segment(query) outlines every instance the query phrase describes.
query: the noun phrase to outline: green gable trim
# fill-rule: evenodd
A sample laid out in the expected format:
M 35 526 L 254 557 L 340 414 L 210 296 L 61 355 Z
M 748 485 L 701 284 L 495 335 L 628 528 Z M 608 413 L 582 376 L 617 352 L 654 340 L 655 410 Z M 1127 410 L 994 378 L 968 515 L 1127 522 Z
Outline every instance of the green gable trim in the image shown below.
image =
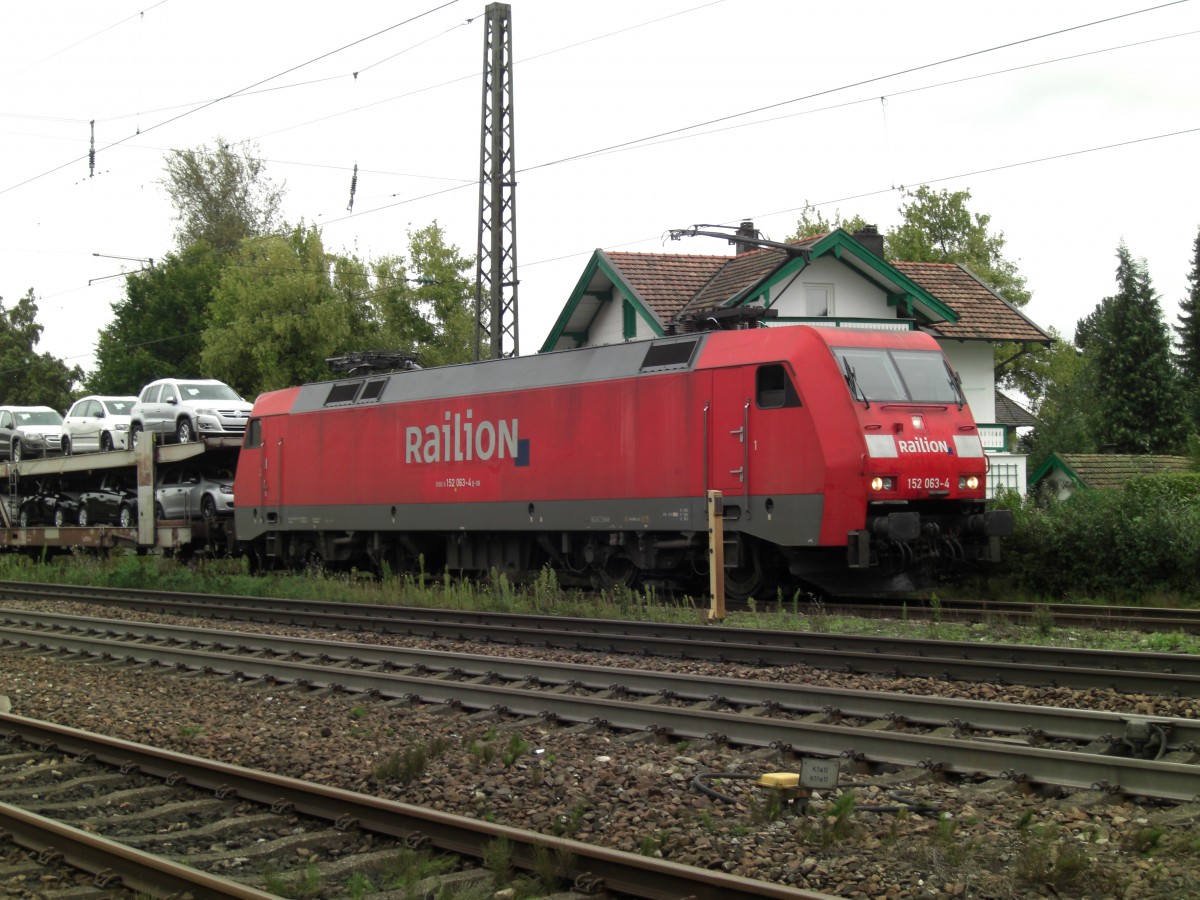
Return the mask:
M 820 327 L 839 328 L 869 328 L 873 330 L 883 330 L 910 331 L 915 330 L 917 324 L 914 320 L 898 319 L 882 319 L 847 317 L 828 317 L 779 316 L 768 321 L 775 323 L 782 323 L 812 325 Z
M 661 337 L 666 332 L 657 317 L 645 304 L 637 291 L 620 276 L 602 250 L 595 250 L 567 301 L 538 352 L 551 352 L 562 337 L 574 340 L 576 346 L 582 345 L 586 333 L 582 338 L 576 333 L 566 332 L 567 325 L 582 299 L 586 296 L 602 297 L 607 292 L 607 299 L 612 300 L 614 288 L 626 297 L 626 302 L 638 316 L 648 324 L 654 336 Z M 609 280 L 610 287 L 605 291 L 589 290 L 587 286 L 598 271 Z
M 1069 477 L 1075 485 L 1082 485 L 1081 478 L 1053 451 L 1050 456 L 1027 480 L 1030 485 L 1035 484 L 1051 472 L 1056 470 L 1061 471 Z
M 906 309 L 911 316 L 914 301 L 918 302 L 942 320 L 954 323 L 958 321 L 958 314 L 938 300 L 904 274 L 874 254 L 842 229 L 837 229 L 815 243 L 809 249 L 809 260 L 830 254 L 844 265 L 853 268 L 856 274 L 865 279 L 888 297 L 889 305 L 895 297 L 904 302 Z M 770 296 L 771 291 L 787 279 L 794 279 L 807 264 L 803 257 L 797 256 L 786 261 L 771 273 L 737 294 L 723 305 L 731 307 L 745 305 L 766 294 L 766 305 L 773 305 Z M 860 268 L 852 266 L 848 260 L 850 256 L 867 265 L 871 272 L 863 272 Z M 893 284 L 901 287 L 903 293 L 896 293 Z
M 839 228 L 814 244 L 810 251 L 811 258 L 817 258 L 833 249 L 835 257 L 848 265 L 841 252 L 846 251 L 887 281 L 902 286 L 910 309 L 914 299 L 948 322 L 954 323 L 958 322 L 958 315 L 901 272 L 858 242 L 844 230 Z M 864 275 L 888 295 L 892 291 Z
M 627 298 L 622 301 L 622 335 L 625 340 L 630 340 L 636 337 L 637 323 L 637 316 L 636 309 L 629 299 Z

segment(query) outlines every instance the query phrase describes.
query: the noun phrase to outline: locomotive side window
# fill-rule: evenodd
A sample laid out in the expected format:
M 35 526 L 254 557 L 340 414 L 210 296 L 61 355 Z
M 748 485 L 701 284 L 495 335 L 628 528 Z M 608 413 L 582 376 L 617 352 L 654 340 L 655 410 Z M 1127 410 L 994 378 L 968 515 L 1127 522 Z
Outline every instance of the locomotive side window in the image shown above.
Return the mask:
M 667 343 L 655 343 L 649 347 L 640 368 L 643 372 L 648 369 L 658 369 L 672 367 L 681 367 L 689 364 L 698 341 L 674 341 Z
M 245 436 L 243 447 L 245 449 L 254 449 L 262 446 L 262 428 L 260 419 L 255 418 L 249 421 Z
M 756 402 L 759 409 L 769 409 L 801 406 L 800 401 L 793 384 L 784 366 L 780 364 L 760 366 L 756 373 Z
M 358 402 L 364 402 L 377 401 L 380 397 L 387 382 L 386 378 L 367 381 L 364 388 L 361 396 Z
M 325 401 L 326 406 L 337 404 L 353 402 L 362 383 L 361 381 L 348 382 L 338 383 L 332 386 Z

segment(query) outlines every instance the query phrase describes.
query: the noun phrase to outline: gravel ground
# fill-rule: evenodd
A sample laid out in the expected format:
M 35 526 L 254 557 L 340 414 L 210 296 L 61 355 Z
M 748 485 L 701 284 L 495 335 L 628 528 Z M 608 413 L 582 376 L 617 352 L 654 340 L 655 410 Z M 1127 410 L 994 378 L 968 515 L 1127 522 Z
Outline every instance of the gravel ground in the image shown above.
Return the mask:
M 796 769 L 797 762 L 767 751 L 748 752 L 699 742 L 667 744 L 646 735 L 623 736 L 587 727 L 567 728 L 433 707 L 234 683 L 227 680 L 11 652 L 0 655 L 0 695 L 7 695 L 18 714 L 446 811 L 846 897 L 1131 898 L 1200 896 L 1200 804 L 1165 807 L 1091 792 L 1051 797 L 1000 781 L 947 781 L 925 771 L 854 772 L 844 763 L 839 791 L 814 798 L 806 812 L 783 810 L 741 780 L 708 781 L 710 787 L 738 802 L 714 799 L 692 783 L 698 773 L 758 774 Z M 803 669 L 757 669 L 513 648 L 481 647 L 389 637 L 388 643 L 528 657 L 570 657 L 585 662 L 918 693 L 1196 717 L 1197 701 L 1039 688 L 957 685 L 925 679 L 894 681 Z M 37 604 L 61 612 L 87 614 L 79 605 Z M 118 617 L 111 609 L 94 609 L 95 616 Z

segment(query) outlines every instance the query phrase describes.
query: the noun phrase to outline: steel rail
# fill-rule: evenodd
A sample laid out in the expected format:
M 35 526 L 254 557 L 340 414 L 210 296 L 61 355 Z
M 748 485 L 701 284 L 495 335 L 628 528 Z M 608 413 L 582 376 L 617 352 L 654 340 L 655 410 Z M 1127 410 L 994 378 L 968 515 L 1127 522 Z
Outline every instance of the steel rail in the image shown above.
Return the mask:
M 900 766 L 918 766 L 970 776 L 981 774 L 1086 789 L 1100 788 L 1132 794 L 1188 802 L 1200 796 L 1200 766 L 1173 762 L 1146 761 L 933 735 L 907 734 L 658 704 L 404 675 L 141 644 L 113 644 L 102 639 L 32 631 L 26 647 L 70 652 L 135 663 L 154 663 L 244 679 L 282 680 L 313 687 L 456 705 L 472 709 L 565 722 L 598 724 L 620 730 L 666 734 L 678 739 L 706 739 L 760 747 L 771 746 L 824 757 L 844 757 Z
M 981 662 L 992 661 L 1055 668 L 1069 667 L 1200 675 L 1200 657 L 1179 653 L 1115 651 L 1075 648 L 732 627 L 500 613 L 465 610 L 250 597 L 17 582 L 0 582 L 0 599 L 54 599 L 112 604 L 163 613 L 356 630 L 429 635 L 516 644 L 529 643 L 613 652 L 646 652 L 645 640 L 652 639 L 670 648 L 677 655 L 688 656 L 687 647 L 721 646 L 733 658 L 754 662 L 753 654 L 782 649 L 833 652 L 860 656 L 950 659 Z
M 276 656 L 319 660 L 324 663 L 445 673 L 457 677 L 497 677 L 512 681 L 559 687 L 580 687 L 741 707 L 771 709 L 798 714 L 897 720 L 927 726 L 1021 734 L 1082 742 L 1119 742 L 1127 727 L 1154 727 L 1164 738 L 1166 752 L 1200 746 L 1200 721 L 1183 718 L 948 698 L 734 678 L 726 678 L 593 665 L 313 639 L 122 620 L 105 620 L 36 611 L 0 609 L 0 633 L 15 641 L 33 641 L 47 629 L 128 641 L 150 639 L 176 645 L 201 641 L 218 650 L 235 649 L 239 655 L 268 652 Z M 19 623 L 35 630 L 24 631 L 14 626 Z
M 669 900 L 683 896 L 720 900 L 724 898 L 779 897 L 794 900 L 834 900 L 828 895 L 693 867 L 446 813 L 376 797 L 86 732 L 30 718 L 0 713 L 0 733 L 40 746 L 51 745 L 68 754 L 90 753 L 94 758 L 115 766 L 137 767 L 144 772 L 269 805 L 290 804 L 297 812 L 336 822 L 352 818 L 358 827 L 414 843 L 427 839 L 434 847 L 482 859 L 486 844 L 505 838 L 513 844 L 515 864 L 532 870 L 537 846 L 563 859 L 573 856 L 595 885 L 641 897 Z
M 115 874 L 126 888 L 155 896 L 175 895 L 192 897 L 196 900 L 276 900 L 278 896 L 150 854 L 106 838 L 0 802 L 0 826 L 17 844 L 40 854 L 60 855 L 67 865 L 97 876 L 97 887 L 114 887 L 104 876 Z
M 988 682 L 1200 697 L 1200 658 L 1170 654 L 1124 654 L 1102 651 L 904 639 L 877 639 L 859 636 L 745 630 L 632 622 L 490 615 L 470 612 L 432 611 L 429 619 L 399 619 L 339 612 L 309 612 L 309 606 L 288 601 L 275 608 L 254 607 L 244 608 L 216 607 L 219 619 L 501 644 L 543 646 L 572 650 L 735 662 L 761 666 L 803 665 L 839 671 L 897 677 L 923 677 Z M 157 613 L 195 616 L 211 610 L 173 601 L 138 600 Z M 514 619 L 526 620 L 512 626 L 502 622 Z

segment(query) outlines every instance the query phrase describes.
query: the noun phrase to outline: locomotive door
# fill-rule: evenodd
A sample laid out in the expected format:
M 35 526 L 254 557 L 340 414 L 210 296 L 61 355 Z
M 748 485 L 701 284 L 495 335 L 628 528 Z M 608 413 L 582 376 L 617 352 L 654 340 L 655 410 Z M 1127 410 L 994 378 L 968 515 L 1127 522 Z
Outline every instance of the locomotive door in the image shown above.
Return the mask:
M 750 431 L 750 412 L 753 395 L 753 370 L 745 367 L 715 370 L 713 373 L 712 398 L 708 415 L 708 432 L 706 445 L 708 452 L 707 488 L 722 491 L 727 518 L 749 518 L 750 451 L 752 446 Z M 731 506 L 738 508 L 738 516 L 731 516 Z
M 263 451 L 260 461 L 260 482 L 262 493 L 262 505 L 267 521 L 276 522 L 280 520 L 282 499 L 281 494 L 281 484 L 283 456 L 283 438 L 279 437 L 276 442 L 270 443 L 263 447 Z
M 264 521 L 272 523 L 279 521 L 281 510 L 280 481 L 283 450 L 283 438 L 269 439 L 264 437 L 262 419 L 253 418 L 248 423 L 246 436 L 243 443 L 242 464 L 252 463 L 253 458 L 257 456 L 257 494 L 255 506 L 261 510 Z

